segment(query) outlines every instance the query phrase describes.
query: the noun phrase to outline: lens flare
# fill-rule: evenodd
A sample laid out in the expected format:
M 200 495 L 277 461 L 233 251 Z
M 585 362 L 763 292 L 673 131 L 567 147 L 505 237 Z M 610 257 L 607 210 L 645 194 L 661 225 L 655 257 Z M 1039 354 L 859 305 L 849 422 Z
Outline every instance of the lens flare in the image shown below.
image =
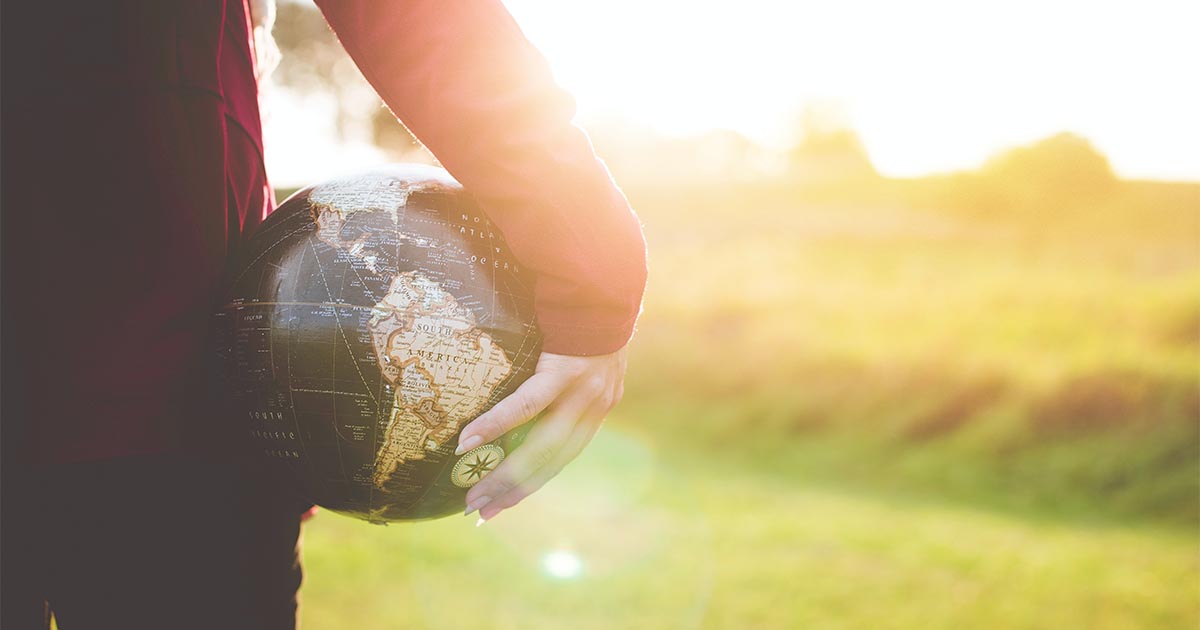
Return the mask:
M 572 579 L 582 574 L 583 568 L 582 559 L 575 553 L 565 550 L 555 550 L 544 555 L 542 561 L 543 570 L 552 577 L 559 579 Z

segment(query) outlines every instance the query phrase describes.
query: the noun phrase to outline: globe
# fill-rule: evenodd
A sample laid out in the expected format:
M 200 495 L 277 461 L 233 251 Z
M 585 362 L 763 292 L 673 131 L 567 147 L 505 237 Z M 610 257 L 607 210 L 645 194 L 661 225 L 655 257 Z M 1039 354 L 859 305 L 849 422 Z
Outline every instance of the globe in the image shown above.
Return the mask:
M 494 469 L 521 439 L 513 433 L 455 456 L 460 430 L 531 376 L 540 352 L 541 338 L 533 313 L 532 275 L 518 264 L 495 227 L 447 172 L 430 166 L 396 165 L 332 180 L 300 190 L 283 202 L 250 239 L 235 268 L 228 298 L 216 316 L 217 346 L 227 389 L 252 442 L 278 473 L 318 506 L 376 523 L 434 518 L 462 511 L 467 489 Z

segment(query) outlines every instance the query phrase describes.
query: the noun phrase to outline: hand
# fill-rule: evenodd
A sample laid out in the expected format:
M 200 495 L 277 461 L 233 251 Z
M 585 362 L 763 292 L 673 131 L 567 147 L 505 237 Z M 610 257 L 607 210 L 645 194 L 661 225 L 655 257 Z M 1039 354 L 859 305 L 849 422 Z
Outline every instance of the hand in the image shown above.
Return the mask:
M 584 357 L 543 353 L 532 376 L 514 392 L 466 426 L 460 435 L 458 453 L 499 438 L 503 434 L 545 412 L 530 430 L 523 443 L 495 469 L 472 487 L 466 497 L 466 514 L 479 510 L 481 522 L 491 519 L 505 509 L 513 506 L 540 488 L 576 457 L 595 435 L 607 414 L 621 400 L 626 369 L 626 348 L 608 355 Z

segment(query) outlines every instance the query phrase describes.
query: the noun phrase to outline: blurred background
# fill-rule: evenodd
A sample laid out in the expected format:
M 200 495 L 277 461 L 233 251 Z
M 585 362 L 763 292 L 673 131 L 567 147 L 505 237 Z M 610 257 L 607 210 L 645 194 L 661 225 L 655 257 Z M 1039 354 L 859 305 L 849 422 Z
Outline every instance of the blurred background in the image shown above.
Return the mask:
M 588 451 L 543 491 L 478 530 L 472 518 L 378 528 L 324 512 L 306 528 L 302 621 L 308 628 L 1015 628 L 1183 628 L 1200 624 L 1200 82 L 1200 6 L 1193 2 L 854 0 L 834 3 L 509 0 L 506 4 L 579 102 L 580 120 L 643 220 L 650 248 L 651 282 L 632 354 L 625 399 Z M 309 3 L 281 1 L 274 33 L 283 59 L 263 91 L 268 167 L 280 192 L 383 161 L 435 161 L 386 110 Z

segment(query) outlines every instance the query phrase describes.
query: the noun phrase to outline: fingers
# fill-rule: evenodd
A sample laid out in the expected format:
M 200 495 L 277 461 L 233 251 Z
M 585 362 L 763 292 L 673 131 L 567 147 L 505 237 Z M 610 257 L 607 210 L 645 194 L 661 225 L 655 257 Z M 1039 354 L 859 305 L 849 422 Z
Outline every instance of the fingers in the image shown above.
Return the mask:
M 578 416 L 578 408 L 574 406 L 556 407 L 535 424 L 524 441 L 495 469 L 467 491 L 467 514 L 484 507 L 494 498 L 507 493 L 539 469 L 552 461 L 575 427 L 575 420 Z
M 577 420 L 585 410 L 588 402 L 575 395 L 553 406 L 531 429 L 520 446 L 515 449 L 497 468 L 489 473 L 469 490 L 466 497 L 467 513 L 480 508 L 493 498 L 501 496 L 541 468 L 549 464 L 571 435 Z
M 585 390 L 577 393 L 585 403 L 579 407 L 572 420 L 573 428 L 571 434 L 561 445 L 557 452 L 548 462 L 536 469 L 519 471 L 516 483 L 506 483 L 500 487 L 502 494 L 491 494 L 488 503 L 472 506 L 480 509 L 481 520 L 488 520 L 503 510 L 513 506 L 542 487 L 561 472 L 565 466 L 576 458 L 596 434 L 608 413 L 620 398 L 620 384 L 604 393 Z
M 480 508 L 480 518 L 486 521 L 508 508 L 516 505 L 525 498 L 539 490 L 550 480 L 557 476 L 565 466 L 576 458 L 593 438 L 603 423 L 604 413 L 597 411 L 592 413 L 577 424 L 566 442 L 551 461 L 503 494 L 490 501 Z
M 459 435 L 459 444 L 454 454 L 458 455 L 487 442 L 497 439 L 514 428 L 529 421 L 554 401 L 568 384 L 569 380 L 555 373 L 539 372 L 529 378 L 518 389 L 467 425 Z
M 464 428 L 460 440 L 459 453 L 496 438 L 543 412 L 523 443 L 498 467 L 468 491 L 466 514 L 480 510 L 481 522 L 516 504 L 543 486 L 577 456 L 593 437 L 607 414 L 622 397 L 625 366 L 624 349 L 610 355 L 589 357 L 543 354 L 535 374 L 514 393 Z

